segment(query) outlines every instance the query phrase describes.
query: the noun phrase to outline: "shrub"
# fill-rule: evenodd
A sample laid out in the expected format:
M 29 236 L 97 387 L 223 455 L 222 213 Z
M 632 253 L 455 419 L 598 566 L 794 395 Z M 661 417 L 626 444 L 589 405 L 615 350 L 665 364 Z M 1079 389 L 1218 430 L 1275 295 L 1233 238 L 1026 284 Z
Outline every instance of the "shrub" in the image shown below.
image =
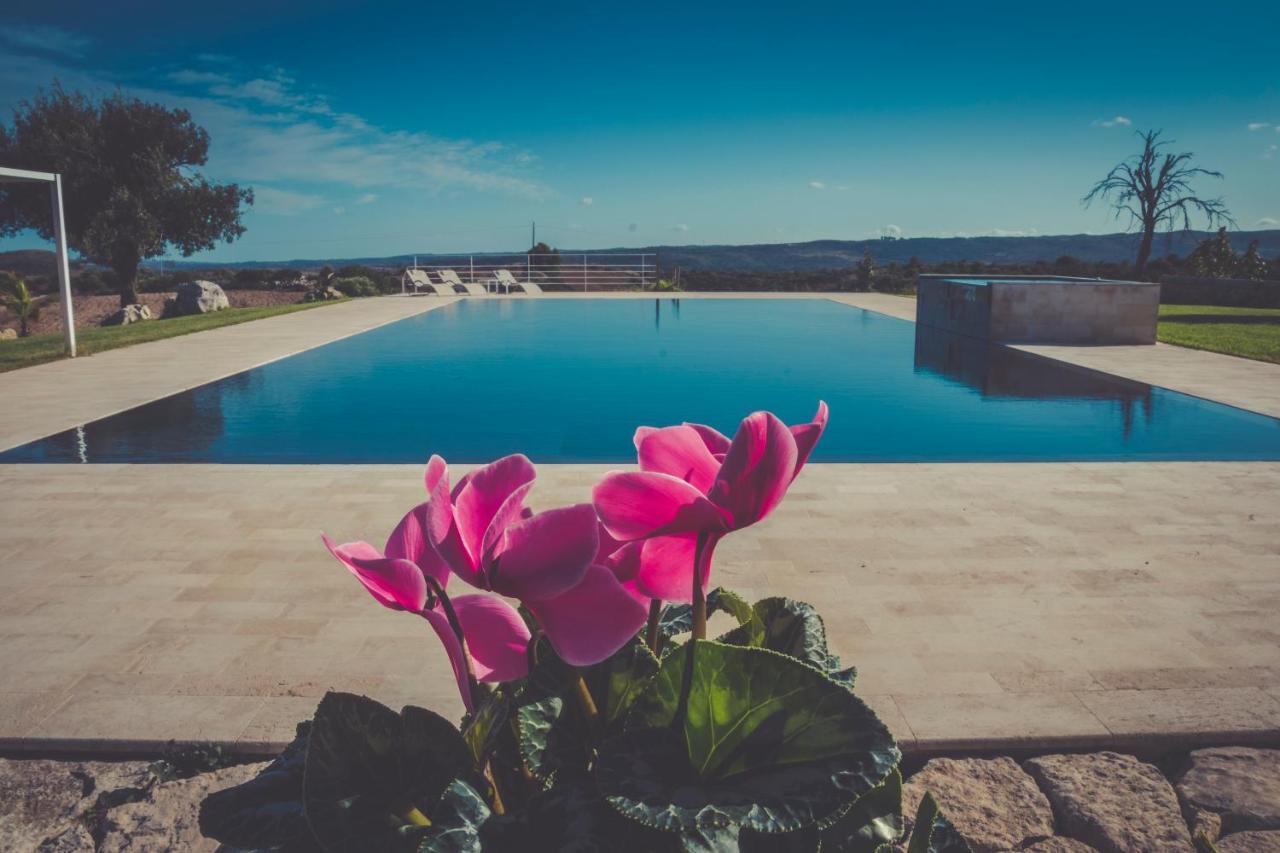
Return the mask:
M 329 281 L 329 285 L 335 288 L 348 297 L 362 297 L 375 296 L 380 294 L 378 287 L 372 280 L 363 276 L 353 276 L 351 277 L 335 277 Z

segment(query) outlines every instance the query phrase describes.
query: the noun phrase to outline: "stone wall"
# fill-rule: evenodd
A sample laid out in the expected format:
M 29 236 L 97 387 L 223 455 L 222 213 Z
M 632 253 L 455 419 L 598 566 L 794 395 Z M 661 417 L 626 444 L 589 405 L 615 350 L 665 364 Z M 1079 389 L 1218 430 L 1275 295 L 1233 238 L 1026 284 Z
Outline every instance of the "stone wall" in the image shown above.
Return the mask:
M 917 312 L 916 321 L 918 327 L 933 327 L 966 336 L 985 339 L 989 336 L 991 321 L 990 288 L 986 286 L 966 284 L 923 276 L 918 279 L 917 290 Z
M 1009 343 L 1046 343 L 1093 345 L 1155 344 L 1160 285 L 1153 283 L 1076 282 L 1023 284 L 995 280 L 987 286 L 991 291 L 991 315 L 990 336 L 992 340 Z
M 1280 308 L 1280 281 L 1261 281 L 1237 279 L 1217 279 L 1176 276 L 1167 276 L 1162 278 L 1161 302 L 1165 304 L 1179 304 L 1247 307 Z

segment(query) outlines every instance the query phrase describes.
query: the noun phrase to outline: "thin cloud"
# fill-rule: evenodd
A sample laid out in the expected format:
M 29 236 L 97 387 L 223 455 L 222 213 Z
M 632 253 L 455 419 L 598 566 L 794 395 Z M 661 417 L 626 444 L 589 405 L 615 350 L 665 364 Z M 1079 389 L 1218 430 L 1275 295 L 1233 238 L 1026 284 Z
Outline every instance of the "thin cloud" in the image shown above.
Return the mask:
M 1264 217 L 1259 219 L 1254 223 L 1255 227 L 1266 228 L 1271 228 L 1280 227 L 1280 219 L 1269 217 Z
M 686 224 L 678 224 L 673 226 L 671 230 L 677 232 L 686 232 L 690 231 L 690 226 Z
M 299 214 L 316 208 L 324 204 L 326 199 L 317 195 L 304 193 L 258 184 L 254 188 L 255 201 L 253 211 L 259 213 L 288 216 Z
M 334 214 L 339 216 L 344 215 L 346 211 L 345 207 L 341 206 L 334 206 L 332 210 Z
M 1128 117 L 1121 115 L 1117 115 L 1111 119 L 1099 120 L 1095 120 L 1091 126 L 1102 128 L 1123 127 L 1128 127 L 1132 125 L 1132 120 Z
M 1272 144 L 1267 149 L 1262 155 L 1262 159 L 1269 160 L 1274 159 L 1275 156 L 1278 150 L 1280 150 L 1280 145 Z
M 379 197 L 376 193 L 365 193 L 358 197 L 355 203 L 358 205 L 366 205 L 371 204 L 377 201 Z
M 628 226 L 628 231 L 633 233 L 638 230 L 638 225 L 635 223 L 630 223 Z
M 1247 125 L 1248 131 L 1257 131 L 1266 129 L 1272 126 L 1268 123 L 1260 122 L 1252 122 Z
M 817 180 L 808 182 L 808 187 L 817 190 L 822 190 L 826 188 L 826 183 Z
M 6 26 L 0 33 L 0 39 L 16 48 L 73 57 L 80 57 L 91 43 L 91 39 L 86 36 L 56 27 L 35 25 Z
M 100 96 L 117 91 L 191 112 L 193 119 L 210 133 L 212 143 L 206 171 L 213 179 L 278 187 L 293 182 L 305 183 L 313 192 L 375 192 L 380 189 L 406 189 L 432 193 L 463 190 L 498 193 L 538 200 L 549 196 L 549 188 L 528 176 L 523 152 L 499 141 L 480 141 L 441 137 L 427 132 L 399 130 L 376 125 L 359 115 L 335 110 L 322 95 L 302 91 L 290 77 L 273 69 L 255 74 L 238 74 L 234 67 L 220 66 L 216 75 L 206 76 L 197 69 L 150 76 L 146 83 L 131 85 L 129 80 L 26 50 L 0 50 L 0 92 L 11 97 L 8 103 L 0 102 L 0 113 L 14 106 L 17 98 L 59 80 L 69 89 Z
M 591 197 L 583 197 L 579 200 L 579 204 L 584 207 L 591 207 L 594 203 L 594 199 Z

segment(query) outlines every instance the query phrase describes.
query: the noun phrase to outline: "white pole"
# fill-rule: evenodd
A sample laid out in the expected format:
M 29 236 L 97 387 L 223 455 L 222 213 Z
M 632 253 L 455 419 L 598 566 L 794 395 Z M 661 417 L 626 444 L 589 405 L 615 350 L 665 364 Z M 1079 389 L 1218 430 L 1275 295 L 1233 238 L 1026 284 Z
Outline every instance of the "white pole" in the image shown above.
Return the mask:
M 61 297 L 65 350 L 68 357 L 76 357 L 76 344 L 70 275 L 63 208 L 60 174 L 55 174 L 51 189 L 52 210 L 56 251 L 56 265 Z
M 583 281 L 584 289 L 584 293 L 587 292 L 587 283 L 588 279 L 587 264 L 587 256 L 585 253 L 583 256 L 583 274 L 584 276 Z
M 531 282 L 531 259 L 532 255 L 530 253 L 527 257 L 526 282 Z

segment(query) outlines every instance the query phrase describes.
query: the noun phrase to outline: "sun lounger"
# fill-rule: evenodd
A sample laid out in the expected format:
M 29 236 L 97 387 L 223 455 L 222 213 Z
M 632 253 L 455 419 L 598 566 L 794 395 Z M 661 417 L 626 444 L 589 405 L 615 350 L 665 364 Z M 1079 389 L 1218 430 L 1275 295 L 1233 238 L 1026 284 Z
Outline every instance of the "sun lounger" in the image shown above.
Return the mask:
M 463 282 L 455 271 L 451 269 L 445 269 L 438 272 L 439 277 L 446 283 L 463 290 L 472 295 L 487 295 L 489 290 L 482 284 L 471 282 Z
M 517 280 L 508 269 L 498 269 L 495 274 L 495 281 L 509 293 L 514 286 L 523 289 L 526 293 L 533 294 L 539 294 L 543 292 L 540 286 L 530 281 L 522 282 Z
M 406 269 L 405 274 L 409 282 L 413 285 L 415 293 L 421 288 L 429 288 L 438 295 L 456 295 L 457 291 L 447 284 L 438 283 L 431 280 L 427 270 L 421 269 Z

